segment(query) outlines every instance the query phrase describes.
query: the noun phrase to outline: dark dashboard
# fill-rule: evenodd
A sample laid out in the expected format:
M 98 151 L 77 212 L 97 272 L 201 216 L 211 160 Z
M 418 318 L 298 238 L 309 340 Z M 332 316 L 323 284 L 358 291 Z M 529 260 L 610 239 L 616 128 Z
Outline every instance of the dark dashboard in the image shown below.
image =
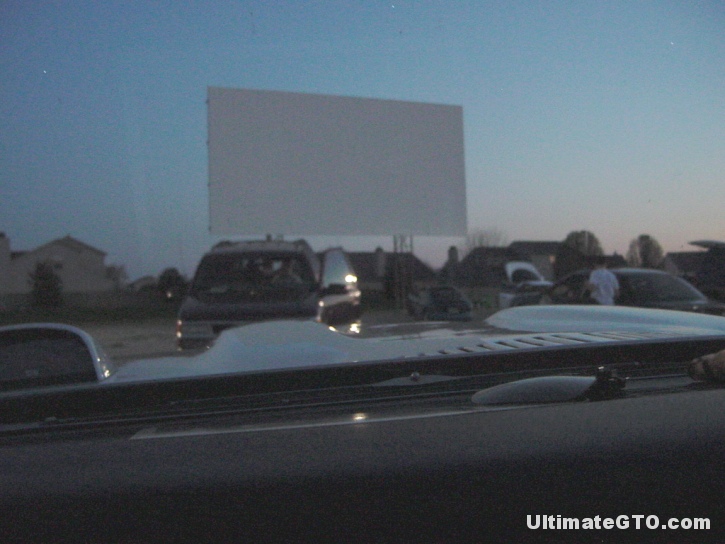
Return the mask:
M 175 412 L 167 390 L 164 409 L 149 417 L 135 417 L 130 410 L 122 417 L 100 409 L 96 416 L 7 424 L 0 442 L 0 506 L 3 541 L 168 542 L 228 541 L 253 542 L 367 542 L 604 541 L 662 539 L 669 542 L 719 540 L 725 526 L 725 479 L 721 476 L 725 454 L 725 391 L 718 385 L 698 383 L 665 367 L 660 376 L 632 377 L 626 395 L 611 400 L 525 405 L 482 406 L 471 403 L 471 390 L 436 392 L 438 381 L 415 393 L 402 386 L 370 398 L 328 394 L 325 401 L 281 399 L 238 409 L 228 397 L 222 404 L 208 401 Z M 626 516 L 628 528 L 556 529 L 563 520 L 612 520 L 623 525 Z M 666 342 L 647 348 L 653 358 L 667 350 L 677 362 L 689 343 Z M 587 359 L 587 350 L 573 349 L 563 356 L 568 365 Z M 647 345 L 638 343 L 617 349 L 645 357 Z M 688 345 L 695 352 L 711 349 L 714 339 Z M 670 519 L 689 520 L 689 529 L 666 527 Z M 513 357 L 546 360 L 546 355 L 528 353 Z M 192 382 L 177 383 L 174 392 L 195 387 Z M 694 520 L 707 520 L 707 528 L 694 529 Z M 50 395 L 45 401 L 62 403 L 62 396 Z M 544 516 L 555 529 L 543 529 Z

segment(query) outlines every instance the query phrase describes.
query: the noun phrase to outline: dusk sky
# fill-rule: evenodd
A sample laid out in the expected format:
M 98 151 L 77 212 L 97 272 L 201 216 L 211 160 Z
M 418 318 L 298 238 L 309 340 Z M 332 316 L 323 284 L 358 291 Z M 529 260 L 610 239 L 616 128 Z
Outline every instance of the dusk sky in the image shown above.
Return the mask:
M 108 253 L 106 263 L 124 265 L 131 279 L 174 266 L 189 275 L 203 252 L 217 240 L 209 234 L 206 89 L 211 86 L 317 93 L 463 106 L 469 229 L 497 229 L 509 240 L 563 240 L 571 230 L 591 230 L 609 253 L 627 251 L 630 240 L 644 233 L 654 236 L 668 252 L 694 250 L 687 242 L 700 239 L 725 240 L 725 5 L 720 1 L 576 1 L 566 2 L 402 1 L 116 2 L 75 0 L 63 2 L 0 1 L 0 230 L 10 238 L 12 250 L 27 250 L 68 234 Z M 316 249 L 341 244 L 351 250 L 393 249 L 391 238 L 311 238 Z M 463 238 L 414 238 L 416 252 L 432 264 L 441 265 L 449 244 L 463 245 Z

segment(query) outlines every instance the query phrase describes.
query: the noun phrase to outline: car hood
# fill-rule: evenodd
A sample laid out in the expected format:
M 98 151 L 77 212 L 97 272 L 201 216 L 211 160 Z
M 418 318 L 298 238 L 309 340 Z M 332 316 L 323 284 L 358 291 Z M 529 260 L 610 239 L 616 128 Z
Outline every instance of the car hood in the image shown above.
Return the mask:
M 715 315 L 725 315 L 725 304 L 711 301 L 705 300 L 666 301 L 646 302 L 641 304 L 642 307 L 646 307 L 673 310 L 692 312 L 707 313 Z
M 464 329 L 446 328 L 444 323 L 406 324 L 371 327 L 357 334 L 347 334 L 318 323 L 288 320 L 259 323 L 229 329 L 223 332 L 210 349 L 197 355 L 144 360 L 128 363 L 103 383 L 129 382 L 245 372 L 271 371 L 295 368 L 314 368 L 329 365 L 430 357 L 445 355 L 569 345 L 573 343 L 603 343 L 669 337 L 725 335 L 725 318 L 691 313 L 634 308 L 591 306 L 525 306 L 500 311 L 487 319 Z

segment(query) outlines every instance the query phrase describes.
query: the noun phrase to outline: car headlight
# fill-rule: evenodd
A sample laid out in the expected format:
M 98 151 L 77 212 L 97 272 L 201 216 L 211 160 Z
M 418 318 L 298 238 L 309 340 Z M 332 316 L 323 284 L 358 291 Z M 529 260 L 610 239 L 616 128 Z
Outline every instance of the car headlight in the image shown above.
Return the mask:
M 206 337 L 214 335 L 210 324 L 190 321 L 185 321 L 179 320 L 177 323 L 177 338 L 181 338 L 182 336 L 191 337 Z

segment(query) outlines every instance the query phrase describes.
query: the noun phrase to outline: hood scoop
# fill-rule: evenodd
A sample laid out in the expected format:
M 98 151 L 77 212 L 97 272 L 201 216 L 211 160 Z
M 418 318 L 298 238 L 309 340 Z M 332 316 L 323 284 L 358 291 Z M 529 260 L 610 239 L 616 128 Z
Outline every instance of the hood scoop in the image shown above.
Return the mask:
M 561 347 L 566 346 L 628 341 L 647 340 L 670 337 L 673 333 L 635 333 L 613 332 L 600 332 L 598 333 L 572 333 L 538 334 L 521 335 L 487 339 L 479 342 L 442 349 L 427 353 L 419 353 L 418 356 L 453 355 L 464 353 L 475 353 L 496 352 L 526 349 L 536 349 L 550 347 Z

